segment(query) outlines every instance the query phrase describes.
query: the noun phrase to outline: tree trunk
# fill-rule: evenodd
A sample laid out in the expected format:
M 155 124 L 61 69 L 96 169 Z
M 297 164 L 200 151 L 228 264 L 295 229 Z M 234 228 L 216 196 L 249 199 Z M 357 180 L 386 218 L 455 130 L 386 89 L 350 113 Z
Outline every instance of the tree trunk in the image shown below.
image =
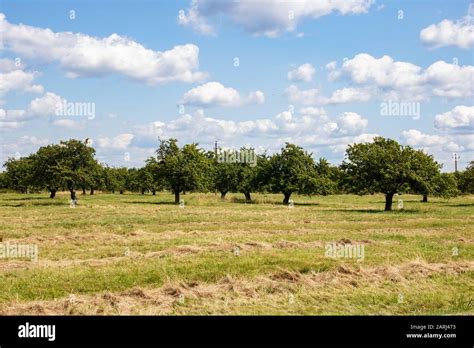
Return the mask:
M 284 192 L 284 197 L 283 204 L 289 204 L 289 200 L 292 193 L 290 192 L 288 193 L 287 191 L 285 194 Z
M 124 194 L 124 190 L 120 190 L 120 194 Z
M 385 211 L 391 211 L 392 209 L 392 200 L 394 195 L 395 194 L 390 192 L 385 195 Z
M 86 195 L 86 189 L 84 186 L 82 189 L 82 195 Z
M 422 202 L 428 202 L 428 195 L 427 194 L 423 194 L 423 197 Z
M 55 198 L 56 194 L 56 190 L 50 190 L 50 198 Z
M 71 200 L 75 200 L 77 199 L 76 195 L 76 191 L 74 189 L 70 189 L 70 196 Z
M 246 201 L 251 201 L 251 193 L 249 192 L 244 192 L 245 197 Z
M 225 198 L 227 191 L 221 191 L 221 199 L 225 199 Z
M 94 188 L 91 188 L 90 191 L 90 195 L 94 195 Z
M 152 195 L 156 195 L 156 190 L 152 190 Z
M 141 194 L 144 195 L 145 193 L 145 189 L 142 188 L 141 190 Z
M 180 200 L 180 192 L 178 191 L 176 191 L 174 192 L 175 196 L 175 203 L 178 204 L 179 204 Z

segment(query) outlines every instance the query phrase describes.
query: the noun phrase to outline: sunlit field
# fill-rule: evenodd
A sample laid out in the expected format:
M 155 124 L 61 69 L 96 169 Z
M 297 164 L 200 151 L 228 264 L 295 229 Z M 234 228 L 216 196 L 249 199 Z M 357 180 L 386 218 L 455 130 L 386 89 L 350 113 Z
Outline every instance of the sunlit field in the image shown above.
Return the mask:
M 0 314 L 169 314 L 174 315 L 223 314 L 345 314 L 474 314 L 474 195 L 449 200 L 433 198 L 427 203 L 420 202 L 421 196 L 402 195 L 404 209 L 397 210 L 398 196 L 392 212 L 384 212 L 384 197 L 380 195 L 368 196 L 337 195 L 308 197 L 295 195 L 293 209 L 281 204 L 282 195 L 253 195 L 254 203 L 246 203 L 241 194 L 229 194 L 224 201 L 216 194 L 185 194 L 183 207 L 174 204 L 171 193 L 147 194 L 101 194 L 80 196 L 77 208 L 70 207 L 68 194 L 60 192 L 55 199 L 49 199 L 47 194 L 16 194 L 2 193 L 0 197 L 0 243 L 37 245 L 38 259 L 0 258 Z M 363 257 L 331 257 L 326 254 L 327 244 L 356 246 L 363 250 Z

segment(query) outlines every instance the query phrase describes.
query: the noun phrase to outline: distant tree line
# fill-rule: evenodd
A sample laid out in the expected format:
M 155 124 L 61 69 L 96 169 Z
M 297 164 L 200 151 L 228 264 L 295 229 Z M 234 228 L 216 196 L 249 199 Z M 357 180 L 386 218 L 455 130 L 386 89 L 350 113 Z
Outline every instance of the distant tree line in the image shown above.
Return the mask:
M 310 153 L 296 145 L 288 143 L 279 152 L 272 155 L 258 154 L 256 166 L 245 163 L 219 163 L 216 151 L 205 151 L 196 144 L 186 144 L 180 148 L 176 139 L 161 140 L 155 155 L 147 159 L 143 168 L 110 167 L 99 163 L 95 158 L 95 149 L 85 142 L 73 139 L 42 147 L 35 153 L 25 157 L 8 159 L 4 164 L 5 171 L 0 174 L 0 188 L 19 191 L 23 193 L 47 190 L 53 199 L 58 191 L 69 191 L 71 199 L 77 200 L 77 191 L 93 195 L 96 191 L 115 192 L 122 194 L 127 191 L 154 194 L 158 191 L 167 190 L 173 194 L 175 203 L 179 203 L 181 194 L 188 192 L 219 192 L 223 200 L 228 192 L 242 192 L 246 201 L 251 201 L 253 192 L 279 193 L 283 195 L 283 203 L 288 204 L 293 193 L 308 195 L 323 195 L 347 193 L 362 194 L 381 193 L 385 195 L 385 210 L 391 210 L 394 194 L 409 193 L 420 194 L 426 203 L 429 196 L 453 197 L 461 193 L 474 193 L 474 160 L 463 173 L 441 173 L 441 166 L 432 156 L 408 146 L 402 146 L 394 140 L 378 137 L 373 142 L 348 145 L 343 163 L 336 167 L 323 158 L 315 161 Z

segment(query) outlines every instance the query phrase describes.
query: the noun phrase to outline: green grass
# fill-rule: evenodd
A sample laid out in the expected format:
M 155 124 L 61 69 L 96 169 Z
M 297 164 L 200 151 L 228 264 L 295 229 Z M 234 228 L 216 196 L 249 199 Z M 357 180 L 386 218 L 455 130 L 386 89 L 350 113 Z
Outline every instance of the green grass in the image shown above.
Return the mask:
M 215 194 L 188 194 L 182 197 L 186 204 L 184 210 L 171 203 L 173 195 L 101 194 L 80 197 L 79 206 L 70 209 L 67 194 L 60 194 L 53 201 L 44 194 L 26 195 L 3 193 L 0 197 L 0 239 L 11 244 L 36 244 L 39 250 L 38 262 L 15 259 L 0 259 L 0 313 L 119 314 L 351 314 L 473 314 L 474 272 L 474 195 L 448 200 L 430 198 L 430 203 L 421 203 L 419 196 L 403 195 L 405 209 L 383 212 L 384 200 L 382 195 L 364 196 L 338 195 L 322 197 L 293 196 L 294 209 L 281 205 L 281 195 L 253 195 L 254 203 L 246 204 L 238 194 L 230 194 L 224 202 Z M 363 245 L 365 253 L 362 261 L 350 258 L 332 258 L 324 256 L 326 244 L 342 240 Z M 70 306 L 67 298 L 72 294 L 81 300 Z M 127 293 L 139 289 L 145 296 L 133 296 Z M 453 248 L 457 248 L 459 255 L 453 255 Z M 178 300 L 181 293 L 187 300 Z

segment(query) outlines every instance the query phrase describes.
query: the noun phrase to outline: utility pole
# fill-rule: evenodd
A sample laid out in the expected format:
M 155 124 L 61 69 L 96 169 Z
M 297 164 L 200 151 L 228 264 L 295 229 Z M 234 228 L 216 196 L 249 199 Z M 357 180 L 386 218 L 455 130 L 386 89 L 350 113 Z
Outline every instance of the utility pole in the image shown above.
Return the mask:
M 216 139 L 215 144 L 214 150 L 215 152 L 215 160 L 217 164 L 218 161 L 218 144 Z M 217 186 L 215 189 L 215 195 L 217 195 Z
M 457 153 L 453 153 L 453 157 L 452 157 L 454 161 L 455 167 L 455 172 L 458 172 L 458 161 L 460 158 L 460 157 Z

